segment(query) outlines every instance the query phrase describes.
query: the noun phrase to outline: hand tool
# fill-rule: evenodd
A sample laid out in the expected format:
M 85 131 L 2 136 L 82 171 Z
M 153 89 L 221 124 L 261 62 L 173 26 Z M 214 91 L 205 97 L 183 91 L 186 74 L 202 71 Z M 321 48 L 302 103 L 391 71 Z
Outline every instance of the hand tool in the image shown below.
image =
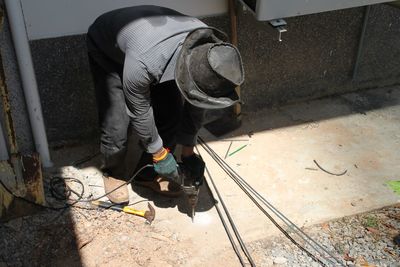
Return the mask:
M 190 173 L 186 170 L 182 164 L 179 164 L 179 169 L 178 167 L 179 174 L 181 187 L 184 193 L 188 199 L 188 203 L 191 210 L 189 215 L 192 219 L 192 223 L 194 219 L 196 206 L 198 201 L 199 189 L 203 181 L 203 177 L 191 177 Z
M 146 219 L 147 223 L 151 224 L 155 217 L 155 210 L 151 205 L 149 202 L 148 205 L 149 210 L 146 211 L 142 210 L 138 210 L 128 206 L 124 206 L 117 204 L 115 204 L 108 202 L 96 200 L 91 202 L 94 205 L 102 208 L 114 210 L 121 212 L 125 212 L 126 213 L 131 214 L 142 217 Z

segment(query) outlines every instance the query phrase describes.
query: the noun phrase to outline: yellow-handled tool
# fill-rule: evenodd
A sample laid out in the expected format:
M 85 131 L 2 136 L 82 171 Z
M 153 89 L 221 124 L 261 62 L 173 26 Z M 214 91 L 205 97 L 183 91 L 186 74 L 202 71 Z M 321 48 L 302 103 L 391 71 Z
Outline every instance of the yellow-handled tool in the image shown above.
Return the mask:
M 131 214 L 145 218 L 149 224 L 151 224 L 155 217 L 155 211 L 153 207 L 152 207 L 150 203 L 148 203 L 148 208 L 150 209 L 146 211 L 144 210 L 138 210 L 128 206 L 123 206 L 118 204 L 114 204 L 109 202 L 100 201 L 96 200 L 98 201 L 92 201 L 91 203 L 96 206 L 99 207 L 107 209 L 115 210 L 120 212 L 124 212 L 130 214 Z

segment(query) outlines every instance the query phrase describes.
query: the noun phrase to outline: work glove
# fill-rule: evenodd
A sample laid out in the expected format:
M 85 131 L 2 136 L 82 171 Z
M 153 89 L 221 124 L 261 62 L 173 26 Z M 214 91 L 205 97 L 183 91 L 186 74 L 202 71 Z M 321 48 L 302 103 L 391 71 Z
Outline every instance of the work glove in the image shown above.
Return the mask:
M 177 163 L 175 159 L 171 153 L 167 152 L 166 151 L 167 154 L 162 158 L 156 161 L 153 157 L 154 162 L 153 167 L 154 165 L 154 170 L 161 176 L 165 178 L 170 179 L 176 182 L 180 181 L 179 180 L 179 176 L 177 167 Z
M 195 184 L 199 186 L 203 183 L 204 172 L 205 168 L 205 163 L 202 159 L 201 157 L 196 154 L 186 157 L 182 157 L 182 162 L 186 171 L 188 172 L 189 176 L 193 179 Z

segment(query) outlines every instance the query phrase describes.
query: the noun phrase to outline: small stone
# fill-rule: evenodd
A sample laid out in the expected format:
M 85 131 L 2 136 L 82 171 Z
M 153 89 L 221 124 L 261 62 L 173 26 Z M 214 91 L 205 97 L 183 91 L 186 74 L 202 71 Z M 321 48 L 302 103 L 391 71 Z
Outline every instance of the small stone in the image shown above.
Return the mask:
M 180 239 L 177 233 L 174 233 L 169 237 L 175 241 L 180 241 Z
M 394 237 L 393 242 L 394 240 L 394 243 L 398 246 L 400 246 L 400 235 L 396 235 L 398 236 Z
M 129 240 L 129 236 L 125 235 L 122 236 L 118 239 L 123 242 L 125 242 Z
M 273 259 L 272 259 L 268 257 L 268 259 L 267 257 L 264 261 L 264 266 L 272 266 L 274 262 L 273 263 Z
M 22 218 L 18 218 L 13 220 L 12 220 L 5 224 L 7 226 L 18 232 L 21 230 L 23 222 L 23 219 Z
M 275 259 L 274 257 L 273 263 L 276 264 L 285 264 L 287 261 L 288 260 L 284 257 L 276 257 Z

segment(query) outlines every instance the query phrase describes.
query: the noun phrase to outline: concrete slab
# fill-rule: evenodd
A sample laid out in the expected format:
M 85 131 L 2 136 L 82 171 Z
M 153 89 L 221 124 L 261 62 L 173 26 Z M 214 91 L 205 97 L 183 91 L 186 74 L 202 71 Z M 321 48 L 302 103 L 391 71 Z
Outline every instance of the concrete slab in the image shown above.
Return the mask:
M 246 144 L 241 150 L 227 157 L 226 161 L 270 202 L 299 226 L 305 226 L 348 215 L 364 212 L 399 202 L 400 197 L 391 191 L 385 184 L 388 180 L 400 180 L 400 86 L 350 94 L 251 113 L 243 114 L 243 127 L 230 135 L 218 140 L 203 130 L 201 134 L 218 154 L 223 157 Z M 187 265 L 195 266 L 205 264 L 213 266 L 224 264 L 224 259 L 220 255 L 235 257 L 233 253 L 223 253 L 231 249 L 224 230 L 206 188 L 202 188 L 202 194 L 194 224 L 186 214 L 185 199 L 173 200 L 162 198 L 142 189 L 134 188 L 135 192 L 130 192 L 132 202 L 147 198 L 155 204 L 157 213 L 154 227 L 169 231 L 180 240 L 189 241 L 197 245 L 195 251 L 189 251 L 193 256 L 191 261 Z M 277 230 L 234 183 L 210 158 L 204 151 L 199 149 L 245 241 L 249 242 L 275 234 Z M 72 168 L 68 163 L 94 148 L 90 146 L 59 150 L 52 153 L 58 168 L 52 172 L 61 172 L 64 176 L 73 175 L 81 178 L 96 195 L 101 193 L 101 181 L 98 158 L 87 163 L 80 169 Z M 316 166 L 314 159 L 323 168 L 333 173 L 340 173 L 347 170 L 345 175 L 337 176 L 326 173 Z M 141 202 L 136 208 L 144 208 L 146 204 Z

